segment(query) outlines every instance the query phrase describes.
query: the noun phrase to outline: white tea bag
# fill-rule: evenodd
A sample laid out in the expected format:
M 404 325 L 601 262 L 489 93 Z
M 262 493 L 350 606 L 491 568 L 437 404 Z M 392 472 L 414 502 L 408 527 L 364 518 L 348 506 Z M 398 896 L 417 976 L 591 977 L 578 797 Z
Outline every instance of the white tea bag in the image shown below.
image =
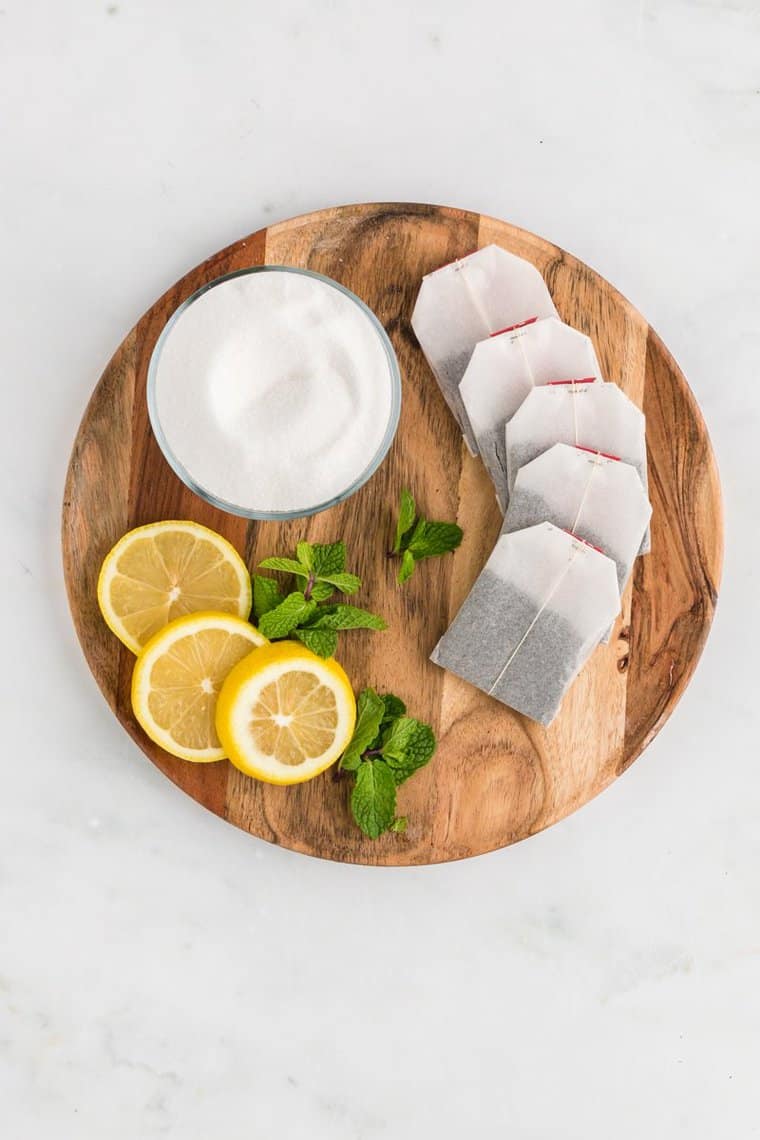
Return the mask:
M 510 253 L 495 245 L 490 245 L 424 276 L 411 319 L 413 329 L 442 392 L 462 431 L 471 450 L 475 454 L 475 438 L 469 427 L 459 392 L 459 385 L 475 345 L 493 333 L 528 319 L 556 316 L 556 310 L 540 272 L 529 262 Z
M 517 711 L 547 726 L 554 719 L 565 693 L 619 612 L 620 602 L 615 565 L 610 558 L 548 522 L 501 537 L 455 619 L 434 650 L 431 659 Z
M 602 551 L 616 563 L 619 589 L 622 593 L 643 540 L 651 514 L 651 507 L 636 469 L 629 464 L 595 453 L 559 443 L 519 469 L 501 533 L 510 533 L 547 521 L 574 534 Z
M 647 488 L 647 469 L 644 415 L 616 384 L 610 383 L 559 383 L 533 388 L 506 427 L 507 476 L 510 496 L 518 470 L 558 442 L 609 455 L 635 467 L 646 492 Z M 649 536 L 647 531 L 640 553 L 649 551 Z
M 460 385 L 460 395 L 482 459 L 495 485 L 497 499 L 502 510 L 506 509 L 508 497 L 504 428 L 533 387 L 561 380 L 601 380 L 601 370 L 590 338 L 555 317 L 531 322 L 492 336 L 476 344 Z

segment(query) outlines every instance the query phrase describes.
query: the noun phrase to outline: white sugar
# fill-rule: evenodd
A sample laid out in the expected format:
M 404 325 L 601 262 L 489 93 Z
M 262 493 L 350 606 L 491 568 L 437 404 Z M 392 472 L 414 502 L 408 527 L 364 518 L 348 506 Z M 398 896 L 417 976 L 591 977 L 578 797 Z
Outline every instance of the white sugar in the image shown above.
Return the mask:
M 259 272 L 224 280 L 187 306 L 168 333 L 159 356 L 155 379 L 156 412 L 169 449 L 197 485 L 220 500 L 255 512 L 307 511 L 341 494 L 362 475 L 381 446 L 391 414 L 393 397 L 389 362 L 378 331 L 366 313 L 348 296 L 323 280 L 289 272 Z

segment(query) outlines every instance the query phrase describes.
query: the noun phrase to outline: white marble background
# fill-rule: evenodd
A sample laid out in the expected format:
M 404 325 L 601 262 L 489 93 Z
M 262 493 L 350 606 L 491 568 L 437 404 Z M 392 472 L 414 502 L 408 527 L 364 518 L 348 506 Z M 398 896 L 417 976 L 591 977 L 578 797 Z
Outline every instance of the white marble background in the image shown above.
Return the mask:
M 0 804 L 0 1119 L 12 1140 L 198 1138 L 328 1140 L 503 1138 L 514 1140 L 659 1140 L 756 1137 L 760 959 L 758 444 L 760 436 L 760 0 L 405 0 L 260 3 L 255 0 L 0 0 L 0 359 L 2 363 L 2 781 Z M 64 598 L 58 536 L 62 484 L 71 441 L 88 395 L 110 353 L 141 312 L 187 268 L 231 240 L 270 221 L 329 204 L 364 199 L 433 200 L 496 214 L 552 238 L 600 270 L 640 307 L 680 360 L 703 407 L 720 460 L 726 504 L 727 560 L 719 618 L 693 685 L 656 743 L 616 786 L 563 824 L 510 850 L 461 864 L 408 871 L 372 871 L 308 860 L 238 833 L 177 792 L 128 741 L 99 696 L 74 639 Z

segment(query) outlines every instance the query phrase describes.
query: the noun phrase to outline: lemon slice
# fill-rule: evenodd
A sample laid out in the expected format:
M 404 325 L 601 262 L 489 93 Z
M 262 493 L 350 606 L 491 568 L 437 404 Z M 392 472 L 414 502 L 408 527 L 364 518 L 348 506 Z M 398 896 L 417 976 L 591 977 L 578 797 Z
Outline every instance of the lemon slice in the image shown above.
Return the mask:
M 107 625 L 130 650 L 137 653 L 156 632 L 178 617 L 194 612 L 211 610 L 247 617 L 251 607 L 251 579 L 243 560 L 229 542 L 211 530 L 191 521 L 164 521 L 134 529 L 126 534 L 106 556 L 98 580 L 98 603 Z
M 207 612 L 188 615 L 167 625 L 149 641 L 137 659 L 132 678 L 132 706 L 137 719 L 151 740 L 173 755 L 185 760 L 207 762 L 223 759 L 226 754 L 215 729 L 215 713 L 218 695 L 224 681 L 234 666 L 259 646 L 266 645 L 266 639 L 249 623 L 238 617 L 222 613 Z
M 246 774 L 274 784 L 296 784 L 312 778 L 325 770 L 342 754 L 352 737 L 356 715 L 355 699 L 348 677 L 335 660 L 319 658 L 299 643 L 282 641 L 257 650 L 235 667 L 224 682 L 217 704 L 216 725 L 218 734 L 227 755 L 233 764 Z

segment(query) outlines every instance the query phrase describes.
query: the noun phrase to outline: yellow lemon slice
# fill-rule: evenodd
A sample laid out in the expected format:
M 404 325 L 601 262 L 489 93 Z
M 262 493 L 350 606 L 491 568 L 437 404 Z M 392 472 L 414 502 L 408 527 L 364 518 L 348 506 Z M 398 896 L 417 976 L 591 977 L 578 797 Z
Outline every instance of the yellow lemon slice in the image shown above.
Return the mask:
M 246 774 L 271 783 L 284 785 L 303 782 L 321 773 L 342 755 L 352 736 L 356 717 L 355 698 L 347 676 L 335 659 L 321 659 L 299 643 L 282 641 L 254 651 L 232 670 L 223 685 L 217 702 L 216 728 L 226 754 L 234 765 Z
M 207 612 L 188 615 L 171 622 L 150 640 L 137 659 L 132 678 L 132 705 L 136 717 L 150 739 L 168 752 L 182 759 L 198 762 L 209 762 L 223 759 L 226 754 L 215 729 L 215 716 L 218 694 L 229 672 L 256 647 L 267 644 L 266 640 L 252 625 L 240 618 L 222 613 Z
M 189 613 L 212 610 L 247 617 L 251 607 L 251 579 L 243 560 L 227 540 L 205 527 L 191 521 L 164 521 L 134 529 L 126 534 L 106 556 L 98 580 L 98 603 L 107 625 L 130 650 L 137 653 L 153 635 L 173 620 Z

